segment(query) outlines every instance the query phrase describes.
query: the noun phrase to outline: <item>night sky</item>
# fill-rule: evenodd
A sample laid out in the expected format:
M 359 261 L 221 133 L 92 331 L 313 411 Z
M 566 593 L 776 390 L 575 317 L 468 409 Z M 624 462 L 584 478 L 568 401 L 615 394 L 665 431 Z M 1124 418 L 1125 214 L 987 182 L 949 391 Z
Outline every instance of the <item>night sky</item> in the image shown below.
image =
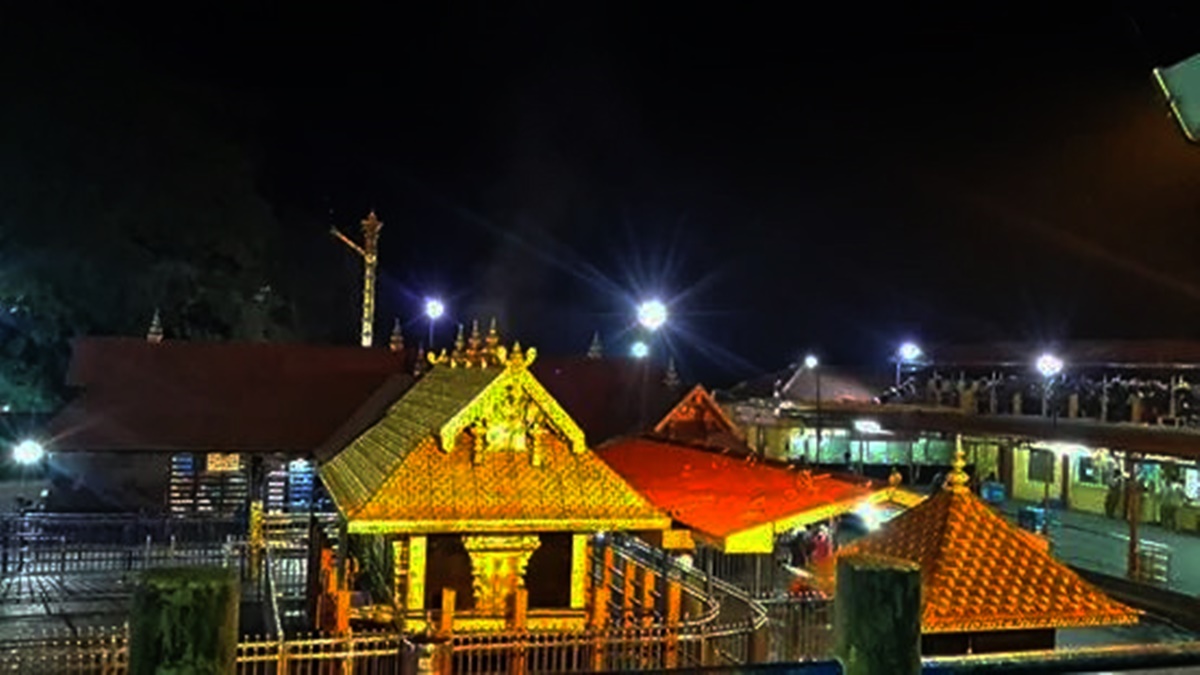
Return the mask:
M 253 147 L 259 186 L 293 241 L 288 251 L 347 291 L 344 340 L 354 344 L 357 264 L 325 231 L 330 222 L 351 232 L 370 207 L 383 218 L 380 324 L 398 313 L 420 335 L 420 297 L 443 294 L 457 319 L 499 314 L 510 333 L 549 352 L 583 351 L 597 328 L 617 350 L 637 296 L 670 298 L 674 318 L 668 336 L 686 373 L 719 382 L 781 367 L 809 348 L 839 362 L 882 363 L 901 338 L 931 343 L 993 340 L 1196 336 L 1200 320 L 1200 147 L 1187 145 L 1157 96 L 1149 71 L 1200 51 L 1200 10 L 1143 3 L 960 3 L 905 13 L 895 6 L 843 2 L 844 10 L 768 3 L 574 3 L 325 3 L 217 10 L 208 3 L 160 3 L 153 9 L 98 2 L 57 11 L 173 78 L 204 87 L 244 114 L 237 133 Z

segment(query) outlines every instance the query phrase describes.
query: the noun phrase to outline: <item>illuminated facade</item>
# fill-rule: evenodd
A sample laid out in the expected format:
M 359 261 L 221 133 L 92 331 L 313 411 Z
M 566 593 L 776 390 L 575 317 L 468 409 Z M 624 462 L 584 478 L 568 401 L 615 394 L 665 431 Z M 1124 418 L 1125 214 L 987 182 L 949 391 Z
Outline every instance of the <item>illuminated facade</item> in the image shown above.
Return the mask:
M 671 522 L 590 451 L 580 428 L 528 370 L 537 352 L 499 346 L 496 335 L 486 342 L 473 333 L 470 340 L 458 339 L 453 352 L 429 357 L 431 370 L 389 405 L 381 417 L 320 468 L 322 478 L 345 523 L 352 551 L 361 551 L 361 566 L 374 569 L 376 603 L 386 596 L 406 631 L 426 629 L 429 612 L 453 602 L 453 631 L 492 630 L 506 626 L 518 588 L 528 592 L 527 626 L 531 629 L 582 629 L 587 623 L 588 542 L 594 533 L 608 531 L 662 531 Z

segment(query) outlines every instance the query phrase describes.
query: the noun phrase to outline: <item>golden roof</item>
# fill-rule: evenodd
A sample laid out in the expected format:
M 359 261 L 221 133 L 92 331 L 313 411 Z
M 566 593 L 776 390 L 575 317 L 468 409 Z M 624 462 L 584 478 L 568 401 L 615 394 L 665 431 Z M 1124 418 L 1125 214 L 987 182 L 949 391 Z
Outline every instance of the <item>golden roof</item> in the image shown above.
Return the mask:
M 1131 624 L 1138 622 L 1138 612 L 1107 597 L 1049 554 L 1045 540 L 1015 527 L 969 491 L 960 447 L 946 488 L 885 525 L 884 529 L 843 549 L 842 554 L 863 553 L 890 556 L 918 563 L 922 574 L 923 632 L 936 633 L 1095 626 Z
M 436 366 L 389 407 L 385 415 L 321 468 L 322 478 L 352 532 L 500 532 L 565 530 L 666 529 L 670 522 L 587 448 L 583 433 L 527 369 L 536 352 L 521 352 L 518 345 L 510 352 L 499 347 L 490 359 L 442 357 L 432 359 Z

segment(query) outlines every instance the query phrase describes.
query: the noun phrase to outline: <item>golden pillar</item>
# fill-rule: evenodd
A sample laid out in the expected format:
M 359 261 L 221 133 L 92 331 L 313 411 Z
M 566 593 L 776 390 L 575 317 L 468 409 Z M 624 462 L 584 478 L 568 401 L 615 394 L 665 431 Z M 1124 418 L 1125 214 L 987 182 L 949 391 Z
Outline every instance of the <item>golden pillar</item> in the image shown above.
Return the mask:
M 420 611 L 425 608 L 425 581 L 426 575 L 427 541 L 426 536 L 410 536 L 407 542 L 407 576 L 405 580 L 405 609 Z
M 464 546 L 471 558 L 476 610 L 486 614 L 503 615 L 508 612 L 510 600 L 518 589 L 524 589 L 524 575 L 529 559 L 541 543 L 537 535 L 463 535 Z
M 574 609 L 582 609 L 586 608 L 589 558 L 588 534 L 574 534 L 572 540 L 571 576 L 570 607 Z

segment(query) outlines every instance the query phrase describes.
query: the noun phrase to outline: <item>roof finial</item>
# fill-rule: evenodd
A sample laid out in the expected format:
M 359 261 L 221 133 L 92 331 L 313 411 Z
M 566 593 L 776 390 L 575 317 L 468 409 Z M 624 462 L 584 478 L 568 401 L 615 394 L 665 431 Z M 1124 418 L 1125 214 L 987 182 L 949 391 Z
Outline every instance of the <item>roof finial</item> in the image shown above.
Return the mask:
M 486 347 L 489 353 L 494 353 L 496 348 L 500 346 L 500 338 L 497 326 L 497 320 L 494 316 L 491 320 L 485 342 Z
M 599 331 L 595 331 L 587 353 L 586 355 L 588 359 L 597 360 L 601 359 L 603 356 L 603 346 L 601 340 Z
M 163 339 L 164 334 L 159 310 L 156 308 L 154 312 L 150 326 L 147 335 L 147 341 L 153 343 L 160 343 Z
M 970 479 L 968 475 L 965 471 L 966 464 L 965 453 L 963 447 L 961 435 L 956 435 L 956 446 L 954 458 L 951 465 L 952 469 L 946 481 L 946 488 L 959 492 L 965 492 Z
M 676 388 L 681 384 L 681 380 L 677 371 L 673 357 L 668 359 L 668 365 L 663 384 L 669 388 Z
M 414 377 L 419 377 L 424 371 L 424 367 L 426 360 L 425 351 L 423 343 L 419 343 L 413 370 Z
M 404 350 L 404 341 L 400 321 L 398 317 L 395 317 L 393 327 L 389 342 L 389 349 L 393 352 L 398 352 Z

